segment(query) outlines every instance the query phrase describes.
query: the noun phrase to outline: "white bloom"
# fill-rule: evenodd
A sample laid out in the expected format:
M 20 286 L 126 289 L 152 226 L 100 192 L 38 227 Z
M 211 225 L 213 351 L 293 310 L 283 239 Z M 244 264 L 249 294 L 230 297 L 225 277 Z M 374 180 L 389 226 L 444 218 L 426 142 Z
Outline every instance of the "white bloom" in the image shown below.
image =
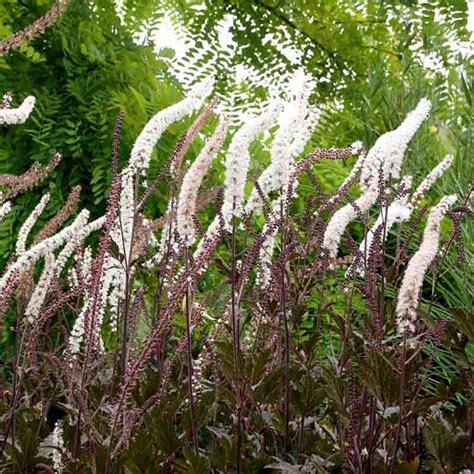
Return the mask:
M 35 104 L 36 100 L 34 96 L 27 96 L 22 103 L 18 108 L 6 108 L 0 109 L 0 124 L 5 124 L 9 125 L 14 124 L 20 124 L 24 123 L 29 116 L 33 109 Z
M 81 275 L 84 280 L 88 280 L 87 279 L 89 275 L 92 263 L 92 250 L 90 246 L 87 246 L 84 250 L 82 257 L 80 269 Z
M 364 239 L 359 246 L 359 250 L 364 253 L 365 249 L 369 250 L 372 244 L 374 234 L 378 227 L 386 220 L 385 227 L 386 225 L 385 239 L 393 225 L 409 220 L 418 202 L 434 183 L 449 167 L 453 160 L 452 155 L 447 155 L 444 160 L 435 167 L 422 182 L 412 196 L 407 193 L 400 197 L 394 200 L 387 210 L 382 209 L 376 221 L 367 234 L 366 240 Z M 412 181 L 411 176 L 407 176 L 402 179 L 401 183 L 406 191 L 410 190 Z M 348 275 L 354 268 L 352 267 L 348 269 Z M 361 272 L 361 268 L 356 269 Z
M 224 202 L 222 208 L 222 213 L 226 226 L 229 227 L 234 216 L 239 216 L 242 208 L 242 203 L 244 196 L 244 192 L 248 169 L 250 162 L 250 155 L 249 148 L 251 144 L 259 134 L 268 129 L 273 125 L 281 109 L 279 102 L 271 105 L 260 115 L 246 122 L 235 134 L 229 147 L 226 159 L 226 173 Z
M 226 135 L 227 125 L 223 120 L 217 127 L 213 135 L 206 143 L 196 159 L 189 168 L 183 179 L 178 200 L 177 213 L 177 231 L 187 245 L 191 245 L 195 239 L 194 219 L 196 211 L 196 202 L 199 188 L 205 175 L 213 160 L 219 151 Z
M 389 205 L 387 209 L 383 208 L 380 212 L 378 217 L 372 227 L 368 232 L 366 238 L 361 243 L 359 247 L 360 251 L 364 252 L 365 249 L 369 250 L 371 247 L 375 233 L 379 227 L 383 224 L 385 225 L 385 234 L 387 235 L 391 228 L 397 223 L 403 222 L 409 219 L 412 212 L 412 207 L 408 204 L 409 196 L 409 191 L 411 187 L 412 180 L 412 176 L 405 176 L 401 183 L 405 191 L 402 196 L 398 197 Z
M 17 260 L 10 265 L 0 280 L 0 292 L 4 290 L 5 285 L 7 284 L 10 277 L 15 271 L 22 272 L 38 261 L 42 257 L 58 248 L 66 241 L 74 236 L 78 230 L 82 228 L 86 223 L 89 216 L 89 210 L 82 210 L 76 218 L 73 223 L 54 235 L 44 240 L 33 246 L 22 254 Z
M 64 465 L 62 459 L 62 454 L 64 450 L 63 428 L 60 420 L 56 421 L 54 429 L 51 436 L 51 443 L 53 448 L 52 457 L 53 467 L 56 473 L 61 474 L 64 470 Z
M 271 277 L 271 269 L 272 259 L 278 231 L 278 227 L 275 225 L 269 233 L 269 228 L 268 223 L 265 223 L 262 232 L 265 236 L 265 238 L 259 253 L 259 269 L 257 276 L 256 283 L 260 288 L 264 289 L 269 285 Z M 277 199 L 273 207 L 274 213 L 279 212 L 281 199 Z
M 301 71 L 297 71 L 293 80 L 293 94 L 290 100 L 285 103 L 283 111 L 279 118 L 279 128 L 277 132 L 270 152 L 271 156 L 271 162 L 258 179 L 258 183 L 264 196 L 266 196 L 272 191 L 281 189 L 286 190 L 294 165 L 294 160 L 302 151 L 307 141 L 310 137 L 320 117 L 320 111 L 315 108 L 310 109 L 308 105 L 308 99 L 312 89 L 308 84 L 308 79 Z M 254 209 L 258 209 L 262 203 L 256 187 L 252 192 L 245 208 L 245 212 L 249 213 Z
M 205 99 L 212 92 L 214 80 L 208 77 L 194 86 L 183 100 L 166 108 L 157 113 L 145 126 L 132 148 L 130 161 L 128 168 L 131 172 L 139 171 L 143 171 L 148 168 L 152 152 L 154 147 L 164 131 L 173 123 L 181 119 L 200 107 Z
M 335 258 L 337 253 L 342 236 L 348 224 L 358 217 L 358 213 L 353 205 L 349 203 L 337 211 L 330 220 L 328 224 L 324 235 L 323 246 L 328 253 L 330 258 Z M 367 191 L 354 202 L 361 213 L 367 212 L 377 200 L 378 192 Z
M 355 166 L 353 171 L 345 181 L 346 184 L 356 171 L 361 170 L 360 183 L 365 193 L 356 201 L 362 212 L 367 212 L 377 200 L 380 173 L 381 169 L 385 181 L 399 178 L 404 155 L 410 141 L 428 115 L 431 108 L 431 102 L 426 99 L 421 99 L 416 108 L 408 114 L 404 121 L 394 130 L 386 133 L 378 138 L 375 144 L 368 152 L 366 157 L 360 157 Z M 334 258 L 337 254 L 338 247 L 343 233 L 349 223 L 357 217 L 357 213 L 350 203 L 334 214 L 328 225 L 324 238 L 323 246 L 329 253 L 330 257 Z M 400 217 L 401 209 L 394 207 L 392 218 Z
M 457 198 L 454 194 L 442 198 L 438 205 L 431 210 L 426 225 L 423 236 L 423 240 L 418 250 L 408 263 L 400 289 L 396 308 L 397 324 L 400 332 L 402 333 L 414 331 L 414 325 L 417 315 L 417 309 L 425 274 L 429 266 L 433 262 L 438 252 L 440 235 L 440 225 L 443 218 L 455 202 Z
M 418 187 L 416 191 L 411 198 L 411 202 L 414 207 L 422 199 L 424 195 L 431 187 L 434 183 L 451 165 L 454 159 L 453 155 L 447 155 L 425 178 L 422 182 Z
M 400 176 L 400 171 L 404 156 L 409 143 L 423 122 L 427 117 L 431 108 L 431 102 L 426 99 L 421 99 L 416 108 L 408 114 L 404 121 L 394 130 L 390 131 L 379 137 L 374 145 L 369 151 L 362 167 L 361 178 L 360 182 L 364 189 L 373 191 L 377 189 L 380 169 L 382 169 L 385 181 L 391 178 L 397 180 Z
M 224 201 L 221 209 L 222 213 L 224 228 L 228 230 L 231 228 L 232 217 L 239 217 L 242 210 L 242 203 L 244 196 L 245 186 L 250 159 L 249 146 L 259 134 L 268 129 L 273 125 L 279 113 L 281 106 L 278 101 L 268 107 L 261 115 L 249 120 L 235 133 L 227 153 L 226 162 L 226 172 Z M 208 228 L 205 235 L 200 241 L 194 254 L 194 259 L 199 258 L 203 249 L 203 245 L 205 241 L 218 235 L 221 225 L 219 216 L 217 215 Z
M 44 210 L 50 198 L 50 194 L 46 193 L 39 202 L 23 224 L 20 229 L 17 240 L 16 245 L 16 254 L 20 255 L 24 253 L 26 249 L 26 241 L 34 225 L 41 214 Z
M 93 339 L 101 344 L 100 335 L 100 331 L 108 301 L 110 304 L 109 292 L 112 288 L 111 296 L 114 292 L 117 297 L 121 296 L 124 291 L 124 270 L 119 261 L 107 254 L 104 264 L 100 285 L 100 291 L 92 317 L 94 318 L 93 330 L 95 331 Z M 85 323 L 86 316 L 90 310 L 91 300 L 90 291 L 85 292 L 83 306 L 79 315 L 76 319 L 68 341 L 68 355 L 72 360 L 76 359 L 80 351 L 82 343 L 84 339 Z M 115 298 L 112 302 L 112 311 L 116 311 L 116 306 L 118 302 Z
M 101 228 L 105 220 L 105 217 L 101 217 L 78 230 L 61 251 L 55 260 L 52 254 L 50 259 L 46 263 L 45 267 L 25 310 L 25 314 L 28 318 L 29 323 L 33 323 L 40 311 L 46 297 L 47 293 L 54 278 L 58 278 L 62 270 L 66 264 L 69 258 L 74 252 L 79 244 L 89 235 L 93 232 Z
M 11 205 L 10 201 L 8 201 L 0 205 L 0 222 L 4 218 L 6 214 L 8 214 L 11 210 Z
M 122 173 L 121 180 L 121 190 L 118 216 L 117 221 L 111 231 L 110 235 L 112 239 L 117 246 L 121 254 L 127 259 L 131 258 L 131 252 L 133 244 L 132 240 L 134 228 L 135 214 L 134 175 L 131 169 L 127 169 Z
M 76 319 L 72 330 L 68 340 L 68 350 L 71 357 L 75 358 L 80 351 L 80 347 L 84 336 L 84 329 L 85 317 L 88 311 L 90 302 L 89 294 L 87 292 L 84 297 L 84 301 L 83 306 L 79 315 Z

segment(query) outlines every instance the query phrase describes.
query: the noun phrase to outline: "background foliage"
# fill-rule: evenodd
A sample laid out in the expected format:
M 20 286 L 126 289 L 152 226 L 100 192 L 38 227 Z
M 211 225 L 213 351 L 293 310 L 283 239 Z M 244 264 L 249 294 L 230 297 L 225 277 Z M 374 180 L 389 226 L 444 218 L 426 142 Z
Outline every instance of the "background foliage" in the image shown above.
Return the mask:
M 430 200 L 451 192 L 465 193 L 474 176 L 472 156 L 473 80 L 465 1 L 393 1 L 215 0 L 150 2 L 131 0 L 117 4 L 108 0 L 73 0 L 63 17 L 41 37 L 0 59 L 0 91 L 13 90 L 17 104 L 25 95 L 34 94 L 39 100 L 32 117 L 23 126 L 4 128 L 0 134 L 0 173 L 22 173 L 36 160 L 46 164 L 57 150 L 63 154 L 63 162 L 43 185 L 15 200 L 15 210 L 0 224 L 0 258 L 6 260 L 20 225 L 46 190 L 54 196 L 38 226 L 58 210 L 72 185 L 82 184 L 82 203 L 96 215 L 102 213 L 111 175 L 110 163 L 112 128 L 118 111 L 125 111 L 122 162 L 127 160 L 129 150 L 140 129 L 155 112 L 178 100 L 192 83 L 210 73 L 218 75 L 217 91 L 222 97 L 221 110 L 232 113 L 234 123 L 263 106 L 270 95 L 283 93 L 286 82 L 296 68 L 305 67 L 318 84 L 312 101 L 324 107 L 323 119 L 307 148 L 345 146 L 361 138 L 369 148 L 380 134 L 396 126 L 421 97 L 428 96 L 434 103 L 432 116 L 413 141 L 406 161 L 406 171 L 414 174 L 415 185 L 448 152 L 456 156 L 454 165 L 433 190 Z M 162 419 L 150 416 L 124 460 L 129 468 L 141 473 L 155 462 L 161 463 L 152 447 L 172 454 L 186 443 L 171 422 L 177 418 L 173 406 L 187 397 L 177 374 L 168 411 L 161 412 Z M 465 324 L 461 332 L 468 333 L 468 312 L 462 312 L 449 333 L 453 345 L 434 354 L 436 370 L 429 372 L 428 389 L 447 401 L 456 382 L 454 352 L 467 366 L 472 345 L 457 346 L 458 324 Z M 467 265 L 471 270 L 466 283 L 455 269 L 447 269 L 440 281 L 432 313 L 446 317 L 448 308 L 472 308 L 474 246 L 468 237 Z M 293 411 L 314 409 L 325 396 L 336 409 L 346 410 L 341 401 L 345 388 L 330 372 L 321 374 L 324 384 L 297 371 Z M 51 0 L 9 0 L 0 4 L 0 37 L 5 37 L 31 23 L 51 6 Z M 304 321 L 295 321 L 298 343 L 325 358 L 331 331 L 338 332 L 338 321 L 326 321 L 326 332 L 311 337 L 319 297 L 313 295 Z M 268 386 L 282 373 L 266 378 L 259 372 L 271 356 L 263 350 L 258 359 L 245 361 L 253 378 L 250 386 L 264 386 L 255 397 L 262 403 L 276 403 Z M 335 188 L 345 176 L 353 162 L 328 162 L 316 164 L 316 174 L 326 190 Z M 173 125 L 159 141 L 151 170 L 154 175 L 192 119 Z M 435 422 L 426 430 L 430 452 L 449 446 L 451 431 Z M 217 433 L 211 463 L 226 468 L 233 456 L 231 444 L 226 445 L 226 433 Z M 186 47 L 183 54 L 161 47 L 162 24 L 167 18 Z M 199 288 L 223 307 L 219 270 L 211 269 Z M 254 178 L 269 159 L 266 136 L 252 148 L 253 161 L 251 171 Z M 166 208 L 166 187 L 164 183 L 145 211 L 151 217 L 159 217 Z M 390 376 L 381 358 L 372 364 L 379 370 L 376 379 L 366 382 L 376 392 Z M 334 300 L 333 313 L 344 311 L 344 302 L 335 283 L 328 279 L 325 287 Z M 222 373 L 230 372 L 231 348 L 224 344 L 217 349 Z M 207 472 L 207 461 L 186 450 L 187 461 L 199 472 Z M 24 412 L 18 417 L 26 443 L 35 429 Z M 309 180 L 302 180 L 298 205 L 302 209 L 313 184 Z M 208 186 L 222 183 L 222 164 L 215 164 Z M 214 403 L 233 403 L 224 384 Z M 319 453 L 333 450 L 321 438 L 311 444 Z M 354 301 L 356 326 L 362 325 L 362 302 Z M 151 370 L 148 391 L 154 393 L 157 383 Z M 207 392 L 198 409 L 210 411 Z M 474 236 L 472 222 L 463 228 L 467 236 Z M 191 160 L 200 146 L 194 142 L 189 154 Z M 266 421 L 255 416 L 255 425 Z M 281 429 L 281 419 L 272 422 Z M 151 446 L 143 442 L 152 436 Z M 354 233 L 363 231 L 355 225 Z

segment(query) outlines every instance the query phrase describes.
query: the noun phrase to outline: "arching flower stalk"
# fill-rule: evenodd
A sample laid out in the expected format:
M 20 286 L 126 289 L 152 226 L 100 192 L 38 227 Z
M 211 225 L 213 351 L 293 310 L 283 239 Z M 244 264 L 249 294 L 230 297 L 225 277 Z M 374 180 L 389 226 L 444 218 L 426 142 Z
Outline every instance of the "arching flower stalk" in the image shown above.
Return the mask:
M 454 159 L 453 155 L 448 154 L 425 178 L 421 183 L 413 194 L 410 200 L 412 207 L 415 207 L 424 196 L 424 195 L 431 187 L 445 172 L 451 165 Z
M 348 224 L 354 220 L 360 213 L 365 213 L 377 202 L 380 175 L 384 177 L 384 184 L 390 181 L 399 179 L 404 155 L 410 141 L 428 115 L 431 107 L 431 101 L 422 98 L 414 110 L 409 113 L 399 127 L 379 137 L 365 158 L 360 158 L 356 163 L 355 167 L 360 169 L 360 184 L 364 192 L 355 202 L 355 206 L 350 203 L 337 211 L 329 222 L 324 235 L 323 246 L 330 258 L 336 258 L 342 236 Z
M 71 225 L 68 226 L 56 234 L 31 247 L 26 251 L 14 262 L 9 266 L 0 280 L 0 292 L 3 291 L 10 275 L 14 272 L 19 272 L 20 274 L 36 262 L 42 257 L 58 248 L 75 235 L 87 222 L 89 215 L 89 210 L 82 210 Z
M 273 103 L 262 114 L 250 120 L 246 123 L 236 132 L 230 145 L 228 151 L 226 158 L 226 171 L 224 201 L 222 208 L 223 219 L 227 229 L 231 228 L 232 217 L 240 217 L 244 196 L 244 192 L 250 160 L 250 154 L 249 147 L 259 134 L 273 126 L 281 110 L 281 103 Z
M 61 272 L 76 249 L 91 233 L 100 229 L 105 221 L 104 216 L 86 225 L 75 234 L 64 247 L 55 259 L 53 254 L 49 254 L 49 258 L 45 267 L 32 295 L 25 311 L 25 315 L 27 316 L 30 323 L 33 323 L 39 314 L 51 284 L 55 278 L 59 278 Z
M 198 191 L 203 179 L 213 160 L 219 151 L 224 141 L 227 131 L 227 125 L 226 121 L 221 121 L 218 125 L 213 135 L 206 143 L 196 159 L 190 167 L 183 179 L 177 205 L 177 230 L 186 245 L 191 245 L 195 240 L 195 227 L 194 220 L 196 213 L 196 204 Z
M 135 142 L 133 146 L 127 171 L 138 172 L 144 173 L 148 168 L 150 162 L 153 149 L 164 131 L 173 123 L 183 118 L 197 109 L 202 106 L 204 99 L 210 95 L 212 91 L 214 82 L 212 78 L 208 78 L 194 85 L 183 100 L 164 109 L 159 112 L 147 123 Z
M 271 271 L 271 266 L 273 257 L 274 249 L 276 243 L 278 231 L 279 230 L 278 226 L 266 222 L 262 230 L 264 238 L 262 245 L 259 251 L 259 265 L 257 274 L 256 283 L 262 289 L 266 288 L 270 282 L 272 272 Z M 272 206 L 272 214 L 275 216 L 280 213 L 281 201 L 281 196 L 275 200 Z
M 284 105 L 283 111 L 279 118 L 279 128 L 275 136 L 271 150 L 271 163 L 263 172 L 258 181 L 263 196 L 267 196 L 270 192 L 277 190 L 284 193 L 294 166 L 294 160 L 302 151 L 307 141 L 310 137 L 320 117 L 320 111 L 315 108 L 309 108 L 308 99 L 313 89 L 308 82 L 308 78 L 300 69 L 295 75 L 290 86 L 292 90 L 290 99 Z M 260 208 L 262 204 L 259 192 L 254 188 L 245 207 L 245 214 L 249 213 Z
M 42 16 L 27 26 L 22 30 L 17 32 L 10 36 L 0 41 L 0 57 L 5 55 L 10 51 L 18 48 L 23 44 L 33 39 L 41 34 L 49 27 L 55 23 L 69 4 L 69 0 L 57 0 L 49 10 Z
M 400 171 L 406 151 L 411 140 L 429 114 L 431 107 L 431 102 L 427 99 L 421 99 L 415 109 L 408 113 L 404 121 L 395 129 L 386 133 L 379 137 L 365 158 L 361 173 L 360 183 L 363 189 L 374 191 L 378 188 L 379 173 L 381 169 L 385 180 L 393 182 L 400 178 Z
M 59 153 L 55 153 L 51 161 L 50 161 L 44 166 L 36 162 L 24 173 L 18 176 L 9 174 L 4 174 L 0 175 L 0 184 L 7 186 L 1 195 L 3 199 L 10 199 L 33 188 L 48 176 L 60 162 L 62 157 Z
M 133 235 L 135 216 L 135 176 L 131 169 L 127 169 L 122 173 L 121 180 L 121 187 L 119 205 L 119 211 L 117 216 L 117 220 L 112 229 L 110 235 L 112 239 L 117 246 L 121 255 L 128 259 L 131 257 L 131 252 L 133 244 Z
M 150 162 L 153 149 L 164 131 L 173 123 L 183 118 L 202 106 L 204 100 L 211 94 L 214 82 L 212 78 L 208 78 L 193 86 L 187 95 L 183 100 L 164 109 L 157 113 L 145 126 L 135 142 L 132 149 L 129 164 L 122 173 L 122 189 L 120 199 L 120 210 L 117 222 L 111 233 L 112 238 L 119 248 L 123 256 L 128 260 L 132 260 L 132 246 L 136 207 L 136 187 L 138 183 L 136 177 L 138 173 L 145 175 Z M 171 200 L 168 206 L 168 211 L 173 204 Z M 162 236 L 162 241 L 166 239 Z
M 397 326 L 401 334 L 414 332 L 418 306 L 425 274 L 428 268 L 434 260 L 438 252 L 440 236 L 440 227 L 442 219 L 457 200 L 457 195 L 450 195 L 442 198 L 438 205 L 431 210 L 426 225 L 423 236 L 423 240 L 418 250 L 408 263 L 399 292 L 396 309 Z
M 46 193 L 42 198 L 28 217 L 21 227 L 18 236 L 16 244 L 16 254 L 19 255 L 23 254 L 26 250 L 26 241 L 33 227 L 41 214 L 44 210 L 50 198 L 50 194 Z
M 0 221 L 2 221 L 5 216 L 11 211 L 11 203 L 8 201 L 0 205 Z
M 270 128 L 275 122 L 281 110 L 281 105 L 278 101 L 269 105 L 265 111 L 258 116 L 248 120 L 234 135 L 227 152 L 225 165 L 226 169 L 225 187 L 223 203 L 220 214 L 216 217 L 209 226 L 194 255 L 195 261 L 202 255 L 204 242 L 218 235 L 222 227 L 227 231 L 231 230 L 233 217 L 239 217 L 242 211 L 245 187 L 250 159 L 250 154 L 249 147 L 259 134 Z
M 396 224 L 404 222 L 410 219 L 417 205 L 424 195 L 441 175 L 449 168 L 453 160 L 453 155 L 447 155 L 425 178 L 418 187 L 414 193 L 410 196 L 409 192 L 412 180 L 411 176 L 407 176 L 402 179 L 401 184 L 403 191 L 402 195 L 397 198 L 389 205 L 388 209 L 382 209 L 377 219 L 367 234 L 366 238 L 360 243 L 359 250 L 363 253 L 365 249 L 370 250 L 375 233 L 380 225 L 385 225 L 385 231 L 384 233 L 386 238 L 391 228 Z M 356 269 L 361 273 L 363 270 L 360 266 Z M 350 267 L 348 272 L 355 269 Z

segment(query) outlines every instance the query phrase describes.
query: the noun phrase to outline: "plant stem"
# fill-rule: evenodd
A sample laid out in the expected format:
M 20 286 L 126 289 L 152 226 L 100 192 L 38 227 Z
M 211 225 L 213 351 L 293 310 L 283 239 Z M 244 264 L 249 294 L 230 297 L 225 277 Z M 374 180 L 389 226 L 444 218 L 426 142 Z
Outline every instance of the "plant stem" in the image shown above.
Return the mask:
M 241 395 L 240 390 L 240 372 L 239 368 L 240 346 L 240 324 L 239 315 L 236 306 L 236 293 L 237 289 L 236 280 L 236 222 L 235 215 L 236 205 L 234 198 L 233 208 L 232 227 L 231 250 L 231 311 L 232 319 L 233 341 L 233 354 L 235 386 L 235 391 L 237 414 L 237 438 L 236 461 L 237 474 L 241 472 L 242 429 Z
M 400 437 L 403 421 L 404 402 L 405 382 L 406 355 L 406 335 L 405 333 L 403 340 L 402 364 L 401 368 L 400 383 L 400 389 L 399 412 L 399 422 L 397 428 L 394 446 L 394 450 L 390 470 L 390 474 L 393 474 L 395 469 L 396 459 Z
M 12 394 L 11 411 L 6 428 L 2 445 L 0 451 L 0 455 L 3 454 L 4 449 L 5 449 L 8 437 L 11 430 L 11 443 L 13 447 L 15 445 L 16 429 L 16 406 L 18 395 L 18 362 L 20 351 L 20 346 L 22 345 L 19 340 L 19 336 L 20 328 L 18 315 L 17 314 L 15 325 L 14 352 L 14 356 L 12 364 L 13 373 L 12 388 Z
M 191 300 L 192 299 L 190 285 L 188 284 L 185 296 L 186 335 L 186 339 L 188 375 L 188 386 L 190 410 L 191 433 L 191 437 L 196 454 L 198 454 L 198 447 L 197 434 L 194 410 L 193 378 L 192 351 L 191 326 L 192 305 Z M 186 246 L 185 256 L 186 275 L 189 270 L 188 265 L 188 249 Z
M 290 388 L 290 362 L 289 358 L 290 346 L 290 337 L 288 319 L 286 313 L 286 297 L 285 274 L 285 262 L 286 228 L 284 214 L 284 208 L 283 191 L 281 191 L 280 207 L 281 215 L 281 280 L 280 307 L 284 323 L 285 354 L 284 361 L 284 371 L 285 375 L 284 386 L 284 460 L 288 461 L 289 435 L 289 420 L 290 414 L 289 410 Z

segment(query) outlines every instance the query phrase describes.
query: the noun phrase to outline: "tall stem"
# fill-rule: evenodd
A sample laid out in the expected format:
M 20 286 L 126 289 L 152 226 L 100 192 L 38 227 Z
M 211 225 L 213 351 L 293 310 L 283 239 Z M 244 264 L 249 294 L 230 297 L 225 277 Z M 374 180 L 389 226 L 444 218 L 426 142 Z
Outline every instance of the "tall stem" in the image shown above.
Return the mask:
M 285 261 L 286 229 L 284 211 L 283 189 L 280 195 L 280 209 L 281 217 L 280 221 L 281 229 L 281 279 L 280 308 L 284 324 L 284 342 L 285 346 L 284 363 L 284 372 L 285 376 L 284 385 L 284 461 L 288 460 L 289 436 L 289 420 L 290 414 L 289 409 L 290 387 L 290 366 L 289 362 L 290 348 L 290 337 L 288 319 L 286 313 L 286 296 L 285 273 Z
M 401 368 L 400 383 L 400 388 L 399 411 L 399 420 L 396 433 L 393 456 L 391 461 L 390 474 L 393 474 L 395 469 L 396 459 L 397 454 L 399 445 L 399 441 L 403 422 L 404 406 L 405 379 L 406 357 L 406 335 L 405 333 L 403 340 L 402 364 Z
M 0 455 L 2 454 L 5 448 L 11 430 L 11 443 L 13 447 L 15 445 L 16 429 L 16 405 L 18 397 L 18 363 L 21 344 L 19 340 L 20 327 L 18 314 L 16 317 L 14 347 L 14 356 L 12 366 L 13 371 L 12 390 L 12 394 L 11 411 L 6 428 L 2 445 L 0 449 Z
M 237 438 L 236 463 L 237 473 L 241 472 L 242 429 L 242 408 L 241 403 L 240 380 L 239 358 L 240 356 L 240 321 L 239 314 L 236 307 L 236 293 L 237 289 L 236 274 L 236 221 L 235 216 L 236 204 L 234 198 L 233 208 L 231 248 L 231 307 L 233 338 L 233 354 L 234 370 L 235 394 L 237 407 Z
M 198 453 L 198 448 L 196 424 L 195 420 L 194 407 L 193 380 L 192 350 L 191 327 L 191 321 L 192 305 L 191 300 L 192 298 L 190 285 L 188 282 L 185 298 L 186 327 L 187 353 L 188 390 L 189 394 L 190 413 L 191 431 L 191 436 L 196 454 Z M 188 250 L 186 247 L 185 254 L 186 275 L 189 273 L 188 256 Z

